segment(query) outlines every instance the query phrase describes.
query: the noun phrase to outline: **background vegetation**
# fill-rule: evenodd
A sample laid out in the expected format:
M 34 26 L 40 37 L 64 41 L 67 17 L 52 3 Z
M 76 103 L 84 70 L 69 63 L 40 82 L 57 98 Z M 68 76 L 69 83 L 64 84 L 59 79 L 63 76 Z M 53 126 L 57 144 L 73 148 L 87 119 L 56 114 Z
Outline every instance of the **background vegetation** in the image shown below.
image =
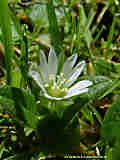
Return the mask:
M 42 157 L 47 158 L 48 155 L 61 157 L 69 154 L 76 156 L 80 155 L 89 156 L 102 156 L 103 159 L 110 160 L 120 160 L 120 154 L 119 152 L 120 148 L 120 5 L 118 0 L 48 0 L 5 0 L 0 2 L 0 156 L 1 160 L 23 159 L 28 160 L 40 159 Z M 40 99 L 40 90 L 33 80 L 29 77 L 28 72 L 31 65 L 36 62 L 39 63 L 40 53 L 40 49 L 44 51 L 45 55 L 48 56 L 49 50 L 52 46 L 53 47 L 58 57 L 60 57 L 60 66 L 63 64 L 66 58 L 76 53 L 78 54 L 78 61 L 85 60 L 86 62 L 86 67 L 80 79 L 87 79 L 93 82 L 93 86 L 90 88 L 88 93 L 73 99 L 75 105 L 67 105 L 69 106 L 63 113 L 63 117 L 59 120 L 55 117 L 51 117 L 50 110 L 41 106 L 48 106 L 48 100 Z M 44 139 L 43 135 L 48 135 L 49 130 L 43 128 L 54 128 L 57 123 L 61 128 L 69 125 L 68 123 L 72 121 L 69 128 L 68 126 L 68 133 L 71 134 L 61 138 L 63 139 L 68 137 L 68 142 L 70 142 L 68 146 L 63 145 L 59 145 L 60 142 L 55 138 L 54 129 L 51 133 L 51 137 L 48 136 L 48 140 Z M 80 136 L 76 137 L 73 131 L 77 123 L 79 126 Z M 74 148 L 74 141 L 78 141 L 77 148 Z M 71 146 L 67 151 L 61 149 L 66 147 Z M 38 134 L 39 132 L 42 136 L 42 140 Z M 52 136 L 51 143 L 48 142 Z M 69 137 L 73 136 L 73 141 Z M 51 144 L 52 142 L 53 147 L 51 150 Z M 47 118 L 47 122 L 43 121 Z

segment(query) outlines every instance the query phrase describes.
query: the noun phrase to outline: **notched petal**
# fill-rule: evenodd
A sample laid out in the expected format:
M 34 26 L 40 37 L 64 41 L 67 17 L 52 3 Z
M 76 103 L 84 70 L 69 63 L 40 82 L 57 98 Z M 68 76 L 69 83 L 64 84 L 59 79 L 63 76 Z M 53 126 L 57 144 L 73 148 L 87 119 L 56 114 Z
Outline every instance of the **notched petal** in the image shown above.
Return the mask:
M 66 84 L 68 87 L 72 85 L 76 80 L 79 76 L 83 70 L 85 66 L 85 61 L 80 62 L 73 70 L 72 70 L 70 78 L 69 78 L 67 83 Z
M 47 62 L 46 57 L 43 51 L 40 51 L 40 71 L 42 75 L 43 80 L 45 81 L 43 82 L 47 82 L 49 78 L 48 71 L 48 66 Z
M 77 89 L 80 89 L 78 90 L 86 88 L 92 85 L 93 83 L 91 81 L 87 80 L 83 80 L 78 82 L 69 89 L 69 92 L 73 91 Z
M 46 57 L 43 51 L 41 49 L 40 52 L 40 65 L 46 65 L 47 63 Z
M 45 91 L 45 90 L 40 77 L 40 74 L 34 71 L 32 71 L 31 70 L 30 75 L 35 81 L 38 85 L 43 91 L 44 93 Z
M 68 90 L 67 96 L 66 94 L 65 98 L 69 98 L 75 96 L 80 95 L 80 94 L 88 92 L 88 88 L 83 88 L 85 89 L 80 89 L 72 90 L 70 93 Z
M 57 71 L 57 68 L 58 62 L 56 54 L 53 48 L 51 48 L 49 53 L 48 60 L 48 74 L 52 74 L 56 75 Z
M 84 81 L 81 81 L 76 84 L 68 90 L 67 97 L 70 97 L 78 95 L 84 93 L 88 92 L 88 88 L 87 87 L 91 86 L 93 83 L 91 81 L 87 80 L 82 80 Z
M 77 54 L 74 54 L 68 58 L 67 59 L 64 64 L 62 69 L 62 73 L 63 72 L 66 79 L 68 79 L 70 74 L 72 71 L 72 69 L 76 62 L 77 58 Z

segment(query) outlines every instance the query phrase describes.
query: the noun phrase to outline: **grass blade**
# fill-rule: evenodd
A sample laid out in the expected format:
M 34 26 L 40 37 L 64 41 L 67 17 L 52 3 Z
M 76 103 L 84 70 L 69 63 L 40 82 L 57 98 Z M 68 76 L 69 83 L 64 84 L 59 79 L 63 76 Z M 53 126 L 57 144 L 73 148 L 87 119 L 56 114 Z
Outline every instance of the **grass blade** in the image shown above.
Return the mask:
M 110 29 L 107 42 L 107 46 L 105 56 L 105 58 L 108 58 L 111 48 L 110 48 L 113 38 L 115 31 L 116 18 L 114 17 L 112 25 Z
M 52 41 L 52 43 L 56 52 L 59 53 L 60 49 L 61 40 L 60 39 L 60 34 L 58 28 L 57 18 L 55 13 L 55 9 L 53 5 L 53 0 L 49 0 L 47 6 L 48 17 L 49 23 L 49 31 L 51 35 Z
M 8 11 L 8 0 L 3 0 L 5 1 L 0 1 L 0 8 L 1 6 L 0 13 L 0 25 L 2 32 L 2 36 L 3 42 L 5 49 L 5 66 L 7 73 L 7 78 L 6 76 L 7 82 L 9 85 L 11 81 L 11 63 L 13 52 L 12 41 L 12 37 L 11 28 L 10 19 Z

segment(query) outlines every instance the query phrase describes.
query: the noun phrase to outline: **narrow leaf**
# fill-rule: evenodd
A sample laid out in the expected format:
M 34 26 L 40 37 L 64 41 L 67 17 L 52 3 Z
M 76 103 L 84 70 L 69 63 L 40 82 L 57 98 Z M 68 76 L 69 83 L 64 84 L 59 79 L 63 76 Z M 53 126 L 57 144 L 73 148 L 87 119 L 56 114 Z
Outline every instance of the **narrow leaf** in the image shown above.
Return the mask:
M 8 0 L 1 0 L 0 3 L 0 9 L 1 7 L 0 14 L 0 24 L 2 32 L 3 42 L 5 49 L 5 66 L 7 73 L 7 83 L 10 84 L 11 80 L 11 63 L 13 52 L 12 36 L 11 29 L 10 19 L 8 11 Z
M 53 0 L 49 0 L 47 4 L 48 19 L 49 21 L 49 31 L 51 35 L 52 41 L 52 43 L 57 54 L 58 52 L 59 54 L 61 44 L 60 35 L 58 28 L 58 24 L 56 15 L 54 6 L 53 5 Z

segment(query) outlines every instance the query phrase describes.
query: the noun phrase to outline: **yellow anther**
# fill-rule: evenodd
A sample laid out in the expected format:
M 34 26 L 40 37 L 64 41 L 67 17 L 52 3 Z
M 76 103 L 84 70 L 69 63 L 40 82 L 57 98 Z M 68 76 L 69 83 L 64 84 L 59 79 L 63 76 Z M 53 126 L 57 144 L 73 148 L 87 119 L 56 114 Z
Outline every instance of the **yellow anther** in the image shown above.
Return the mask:
M 60 73 L 60 76 L 63 77 L 64 77 L 64 73 Z
M 61 91 L 67 92 L 69 90 L 67 88 L 63 88 Z
M 45 86 L 45 88 L 49 87 L 49 84 L 47 83 L 43 86 Z

